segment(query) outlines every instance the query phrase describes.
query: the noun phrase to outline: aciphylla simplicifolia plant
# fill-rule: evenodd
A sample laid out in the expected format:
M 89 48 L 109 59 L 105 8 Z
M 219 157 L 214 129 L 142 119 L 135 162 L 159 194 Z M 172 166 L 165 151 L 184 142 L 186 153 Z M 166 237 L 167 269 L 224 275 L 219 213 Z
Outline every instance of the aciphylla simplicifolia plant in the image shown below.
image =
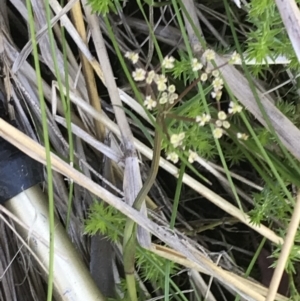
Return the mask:
M 164 150 L 166 159 L 176 164 L 181 159 L 191 166 L 200 157 L 211 158 L 214 153 L 214 141 L 230 134 L 235 136 L 237 140 L 244 141 L 248 140 L 248 135 L 236 128 L 231 128 L 230 118 L 242 111 L 242 106 L 236 102 L 230 101 L 226 112 L 221 109 L 220 101 L 224 84 L 218 67 L 213 69 L 205 68 L 201 62 L 195 58 L 191 60 L 177 60 L 171 56 L 166 56 L 157 70 L 145 70 L 141 68 L 135 68 L 131 75 L 136 83 L 146 83 L 144 100 L 142 104 L 147 112 L 153 116 L 163 115 L 162 123 L 157 125 L 162 134 L 163 138 L 159 151 Z M 126 219 L 112 207 L 106 207 L 97 202 L 92 209 L 86 224 L 86 232 L 93 234 L 99 231 L 106 235 L 114 242 L 120 242 Z M 164 268 L 166 260 L 153 255 L 139 247 L 135 240 L 134 249 L 129 251 L 132 257 L 136 253 L 136 264 L 143 279 L 151 281 L 159 287 L 164 288 Z M 192 96 L 189 100 L 183 101 L 192 90 L 200 81 L 203 85 L 206 95 L 215 100 L 215 105 L 210 107 L 209 111 L 205 111 L 204 106 L 198 97 Z M 132 280 L 128 280 L 127 285 L 122 285 L 122 290 L 126 297 L 128 291 L 128 300 L 143 300 L 142 293 L 133 288 Z M 175 84 L 177 78 L 184 76 L 188 81 L 196 71 L 198 77 L 193 81 L 178 95 Z M 138 53 L 128 52 L 124 56 L 135 66 L 139 60 Z M 206 61 L 214 61 L 215 52 L 211 50 L 205 50 L 204 57 Z M 228 63 L 230 64 L 240 60 L 239 54 L 234 53 Z M 171 265 L 170 276 L 176 271 L 174 264 Z M 134 234 L 130 233 L 130 237 L 136 238 Z
M 156 130 L 162 133 L 161 154 L 175 164 L 185 164 L 198 177 L 203 178 L 194 167 L 193 163 L 203 159 L 221 162 L 227 177 L 230 181 L 230 173 L 227 167 L 246 161 L 257 174 L 263 186 L 260 192 L 254 194 L 254 209 L 250 212 L 253 223 L 258 224 L 265 222 L 269 225 L 274 222 L 281 237 L 285 237 L 292 210 L 293 199 L 287 187 L 294 185 L 300 186 L 299 173 L 299 163 L 278 151 L 280 144 L 271 132 L 257 123 L 254 118 L 237 101 L 228 88 L 222 76 L 222 66 L 205 66 L 196 58 L 192 58 L 189 52 L 178 51 L 175 58 L 169 55 L 163 58 L 157 49 L 160 65 L 152 70 L 134 66 L 141 61 L 137 52 L 126 52 L 124 56 L 117 54 L 121 63 L 126 56 L 134 68 L 129 80 L 135 79 L 132 85 L 146 87 L 144 91 L 138 91 L 138 99 L 155 125 Z M 266 56 L 275 56 L 285 54 L 293 60 L 293 66 L 298 67 L 292 48 L 279 20 L 280 16 L 275 9 L 274 1 L 269 0 L 265 1 L 254 0 L 249 3 L 249 22 L 255 25 L 248 35 L 248 43 L 247 56 L 261 63 Z M 172 280 L 172 275 L 177 271 L 173 264 L 146 251 L 136 244 L 136 267 L 143 280 L 148 279 L 156 287 L 167 290 L 164 273 L 166 265 L 172 265 L 169 271 L 170 279 L 170 294 L 178 293 L 178 299 L 187 300 Z M 92 234 L 100 231 L 117 243 L 121 242 L 127 219 L 114 209 L 96 203 L 92 209 L 86 224 L 86 231 Z M 299 118 L 295 112 L 295 106 L 291 103 L 280 101 L 275 104 L 281 112 L 295 124 L 299 126 Z M 287 270 L 291 275 L 294 271 L 294 264 L 299 258 L 298 245 L 300 238 L 297 233 L 294 246 L 287 264 Z M 112 1 L 102 1 L 90 0 L 94 10 L 104 15 L 114 8 Z M 126 300 L 135 300 L 132 284 L 128 285 L 124 282 L 120 285 Z M 214 61 L 214 52 L 207 49 L 202 57 L 207 61 Z M 243 210 L 235 189 L 234 183 L 229 181 L 237 205 Z M 291 278 L 291 295 L 296 297 L 293 300 L 299 300 L 297 292 Z M 241 59 L 235 52 L 227 64 L 234 63 Z M 157 125 L 154 120 L 159 114 L 163 114 L 163 122 Z M 138 290 L 138 301 L 146 298 L 143 291 Z M 259 65 L 255 65 L 259 70 L 252 69 L 252 74 L 258 74 L 263 68 Z M 149 133 L 145 131 L 150 144 L 153 142 Z M 275 257 L 280 253 L 281 245 L 274 253 Z

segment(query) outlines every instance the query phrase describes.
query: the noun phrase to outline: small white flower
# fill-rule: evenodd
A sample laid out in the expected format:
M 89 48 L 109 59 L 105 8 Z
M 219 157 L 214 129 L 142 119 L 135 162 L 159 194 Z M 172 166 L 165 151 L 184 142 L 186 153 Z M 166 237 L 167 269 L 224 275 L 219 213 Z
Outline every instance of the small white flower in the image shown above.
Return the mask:
M 145 70 L 141 68 L 137 68 L 135 71 L 133 71 L 132 75 L 135 81 L 141 81 L 145 80 L 146 71 Z
M 171 56 L 169 56 L 171 57 L 167 56 L 163 59 L 162 66 L 163 67 L 167 69 L 171 69 L 175 67 L 174 66 L 175 58 Z
M 220 75 L 219 70 L 215 70 L 213 71 L 212 72 L 212 76 L 216 78 L 217 77 L 219 77 L 219 73 Z
M 166 79 L 165 75 L 161 74 L 162 75 L 155 75 L 154 80 L 157 85 L 157 87 L 158 91 L 162 91 L 161 92 L 166 90 L 167 88 L 166 81 L 167 83 L 167 77 Z
M 173 102 L 178 99 L 178 94 L 176 93 L 169 93 L 168 98 L 169 103 L 171 104 L 175 103 Z
M 229 104 L 228 113 L 231 114 L 239 113 L 241 112 L 243 108 L 238 104 L 232 101 Z
M 247 134 L 243 133 L 237 133 L 237 138 L 243 140 L 247 140 L 249 137 Z
M 148 110 L 151 110 L 156 107 L 157 103 L 156 101 L 151 98 L 151 96 L 146 96 L 146 98 L 144 102 L 144 104 Z
M 192 71 L 196 72 L 197 71 L 201 70 L 203 67 L 203 65 L 199 62 L 197 58 L 193 58 L 192 61 L 191 66 L 192 64 Z
M 227 121 L 223 121 L 222 124 L 223 128 L 228 129 L 230 128 L 230 123 Z
M 205 70 L 205 73 L 209 74 L 213 71 L 211 69 L 207 67 Z
M 217 127 L 222 127 L 223 122 L 221 120 L 217 120 L 215 123 Z
M 217 129 L 216 127 L 213 131 L 213 136 L 218 139 L 222 137 L 223 133 L 223 129 L 219 127 Z
M 158 92 L 159 90 L 161 92 L 166 90 L 167 89 L 167 85 L 164 83 L 160 83 L 158 84 L 157 85 Z
M 203 56 L 209 61 L 214 60 L 215 58 L 215 52 L 213 50 L 209 49 L 208 49 L 204 52 Z
M 190 150 L 189 151 L 189 158 L 188 159 L 189 163 L 193 163 L 197 158 L 198 157 L 197 153 Z
M 204 82 L 208 79 L 208 74 L 206 73 L 202 73 L 201 76 L 201 81 Z
M 218 102 L 220 100 L 222 95 L 222 91 L 220 90 L 216 91 L 211 92 L 212 99 L 213 98 L 215 98 Z
M 168 96 L 167 92 L 163 92 L 160 98 L 159 97 L 159 102 L 160 104 L 164 104 L 168 102 Z
M 205 116 L 203 117 L 205 122 L 207 123 L 211 120 L 211 116 L 208 114 L 202 114 Z
M 227 114 L 223 111 L 219 111 L 218 114 L 218 119 L 224 121 L 222 120 L 226 120 L 227 116 Z
M 126 52 L 125 55 L 125 57 L 129 59 L 133 64 L 136 64 L 138 62 L 139 58 L 139 54 L 134 52 Z
M 182 132 L 178 134 L 175 134 L 171 135 L 170 141 L 173 146 L 174 147 L 176 148 L 177 147 L 181 145 L 182 145 L 183 141 L 184 137 L 185 139 L 185 134 L 186 133 Z
M 224 84 L 223 80 L 219 77 L 218 77 L 214 79 L 212 83 L 213 87 L 214 87 L 214 91 L 217 91 L 222 90 Z
M 241 64 L 241 58 L 239 54 L 239 52 L 238 54 L 235 50 L 231 56 L 230 60 L 229 61 L 230 64 Z
M 154 78 L 155 83 L 166 83 L 167 81 L 167 79 L 165 75 L 161 74 L 156 74 Z
M 167 155 L 167 160 L 169 160 L 173 162 L 175 164 L 177 163 L 179 159 L 178 155 L 174 152 L 170 153 Z
M 168 92 L 170 93 L 174 93 L 176 90 L 176 89 L 175 85 L 170 85 L 168 88 Z
M 211 116 L 208 114 L 204 114 L 206 113 L 202 114 L 202 116 L 196 116 L 196 122 L 199 123 L 199 126 L 203 126 L 211 120 Z
M 146 79 L 146 83 L 150 85 L 153 81 L 155 77 L 156 73 L 155 75 L 155 71 L 152 70 L 148 72 Z

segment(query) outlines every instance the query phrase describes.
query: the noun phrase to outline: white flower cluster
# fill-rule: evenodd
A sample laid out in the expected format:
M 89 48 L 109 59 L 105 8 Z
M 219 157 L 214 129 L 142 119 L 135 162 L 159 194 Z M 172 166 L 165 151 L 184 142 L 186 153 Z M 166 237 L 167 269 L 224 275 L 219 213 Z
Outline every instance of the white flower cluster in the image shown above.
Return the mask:
M 161 104 L 167 104 L 165 103 L 173 104 L 176 99 L 178 99 L 178 95 L 176 92 L 176 87 L 173 85 L 167 86 L 167 77 L 163 74 L 156 74 L 154 70 L 148 72 L 141 68 L 136 68 L 132 73 L 133 79 L 137 82 L 146 81 L 146 83 L 150 85 L 154 82 L 157 86 L 157 90 L 162 93 L 160 93 L 158 101 Z M 148 95 L 145 99 L 144 102 L 145 107 L 149 110 L 154 109 L 157 105 L 157 101 Z M 172 56 L 168 56 L 163 59 L 162 66 L 167 69 L 170 69 L 174 68 L 174 64 L 175 60 Z M 138 61 L 139 57 L 137 53 L 131 52 L 127 52 L 124 56 L 133 62 L 134 64 Z
M 185 137 L 185 133 L 183 132 L 178 133 L 180 134 L 175 134 L 171 135 L 170 141 L 173 147 L 176 148 L 183 145 L 183 141 Z M 167 160 L 169 160 L 176 164 L 178 162 L 179 158 L 176 152 L 171 152 L 167 154 Z
M 174 85 L 170 85 L 167 89 L 167 92 L 163 92 L 160 97 L 159 99 L 159 103 L 162 104 L 168 103 L 173 104 L 176 99 L 178 99 L 178 95 L 179 94 L 175 93 L 176 89 Z
M 215 122 L 216 126 L 214 130 L 213 131 L 213 136 L 218 139 L 220 139 L 222 136 L 224 132 L 223 130 L 224 128 L 227 129 L 230 127 L 230 123 L 226 120 L 227 118 L 227 114 L 223 111 L 219 111 L 218 114 L 218 120 Z

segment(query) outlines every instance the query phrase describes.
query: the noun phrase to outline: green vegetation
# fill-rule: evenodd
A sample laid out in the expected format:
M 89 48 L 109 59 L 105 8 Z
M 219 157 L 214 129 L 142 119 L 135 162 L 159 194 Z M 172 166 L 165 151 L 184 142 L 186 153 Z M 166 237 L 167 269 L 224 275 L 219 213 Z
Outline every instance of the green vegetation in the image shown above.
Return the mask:
M 252 0 L 240 9 L 231 1 L 192 1 L 201 23 L 191 13 L 191 8 L 182 0 L 159 1 L 147 0 L 128 1 L 89 0 L 88 4 L 99 18 L 118 88 L 131 96 L 132 102 L 124 102 L 123 109 L 136 138 L 154 151 L 148 156 L 137 147 L 146 157 L 167 159 L 157 177 L 163 188 L 159 188 L 146 199 L 149 210 L 149 219 L 176 236 L 179 242 L 188 242 L 217 266 L 261 281 L 259 267 L 255 262 L 265 241 L 275 259 L 274 266 L 282 251 L 282 241 L 287 235 L 300 187 L 299 140 L 290 136 L 300 132 L 299 63 L 276 5 L 276 0 Z M 130 254 L 136 260 L 130 280 L 122 275 L 118 288 L 117 300 L 146 300 L 157 297 L 166 300 L 205 300 L 190 271 L 200 271 L 194 261 L 193 269 L 178 259 L 186 258 L 177 249 L 164 254 L 166 258 L 160 257 L 152 250 L 140 246 L 135 234 L 138 225 L 130 225 L 133 231 L 127 234 L 129 218 L 110 205 L 105 204 L 88 192 L 88 201 L 83 208 L 88 211 L 79 214 L 79 220 L 84 224 L 85 234 L 92 236 L 99 233 L 108 237 L 120 254 L 119 261 L 123 267 L 124 242 L 130 241 Z M 102 171 L 106 168 L 106 157 L 87 147 L 81 147 L 71 127 L 73 122 L 100 141 L 104 136 L 92 127 L 101 121 L 72 103 L 71 92 L 83 99 L 91 94 L 86 68 L 80 53 L 82 68 L 70 63 L 75 55 L 71 55 L 65 30 L 59 30 L 53 35 L 50 22 L 52 12 L 46 0 L 47 23 L 53 66 L 52 74 L 57 82 L 61 107 L 57 113 L 66 119 L 66 143 L 60 152 L 49 137 L 42 74 L 40 70 L 38 42 L 35 37 L 34 19 L 29 0 L 27 4 L 30 22 L 30 35 L 33 47 L 34 65 L 38 80 L 38 93 L 42 115 L 42 129 L 38 135 L 47 150 L 47 185 L 51 215 L 50 234 L 50 269 L 48 285 L 48 301 L 52 300 L 53 269 L 54 198 L 57 187 L 53 187 L 50 154 L 51 148 L 70 165 L 91 176 L 79 162 L 77 152 Z M 300 300 L 299 287 L 296 275 L 299 271 L 300 234 L 298 230 L 291 251 L 285 264 L 290 284 L 290 300 Z M 71 179 L 65 186 L 68 193 L 68 202 L 60 214 L 67 230 L 70 230 L 81 195 Z M 97 87 L 106 109 L 116 109 L 116 105 L 109 97 L 113 85 L 105 83 L 99 74 L 96 48 L 95 60 L 87 58 L 92 78 L 96 73 L 101 81 Z M 122 177 L 124 162 L 109 162 L 108 181 L 125 189 Z M 215 281 L 211 287 L 209 283 L 216 275 L 206 271 L 207 290 L 221 298 L 229 293 Z M 264 236 L 259 248 L 250 244 L 249 237 L 255 235 L 255 230 Z M 225 249 L 231 265 L 216 261 L 214 255 Z M 84 78 L 88 92 L 77 92 L 77 81 Z M 63 55 L 63 71 L 56 56 L 57 47 Z M 165 243 L 152 234 L 152 243 L 164 247 Z M 112 131 L 123 151 L 124 138 Z M 148 171 L 142 162 L 148 176 L 156 177 L 156 172 Z M 78 73 L 75 79 L 69 76 L 73 69 Z M 155 142 L 158 136 L 161 140 L 157 150 Z M 190 234 L 182 237 L 176 229 Z M 90 47 L 100 47 L 93 39 Z M 232 232 L 242 236 L 240 243 Z M 55 43 L 59 35 L 61 39 L 58 48 Z M 118 193 L 118 197 L 126 199 L 127 195 Z M 99 114 L 103 108 L 94 108 Z M 195 218 L 200 225 L 193 226 Z M 110 118 L 112 110 L 107 110 Z

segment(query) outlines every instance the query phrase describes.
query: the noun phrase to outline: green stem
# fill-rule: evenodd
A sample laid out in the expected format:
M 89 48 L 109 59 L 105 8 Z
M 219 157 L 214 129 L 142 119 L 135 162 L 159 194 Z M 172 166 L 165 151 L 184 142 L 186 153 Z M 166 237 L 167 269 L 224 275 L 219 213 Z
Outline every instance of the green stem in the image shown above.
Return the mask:
M 137 242 L 136 239 L 137 229 L 137 225 L 129 217 L 126 222 L 124 234 L 123 247 L 123 251 L 124 267 L 130 300 L 133 301 L 138 301 L 137 296 L 135 282 L 134 271 L 135 255 Z M 161 129 L 156 129 L 155 133 L 154 146 L 153 156 L 150 170 L 149 175 L 142 188 L 138 194 L 133 204 L 133 208 L 139 211 L 156 178 L 159 166 L 162 137 Z M 159 127 L 163 124 L 163 114 L 158 113 L 156 121 L 156 126 Z

